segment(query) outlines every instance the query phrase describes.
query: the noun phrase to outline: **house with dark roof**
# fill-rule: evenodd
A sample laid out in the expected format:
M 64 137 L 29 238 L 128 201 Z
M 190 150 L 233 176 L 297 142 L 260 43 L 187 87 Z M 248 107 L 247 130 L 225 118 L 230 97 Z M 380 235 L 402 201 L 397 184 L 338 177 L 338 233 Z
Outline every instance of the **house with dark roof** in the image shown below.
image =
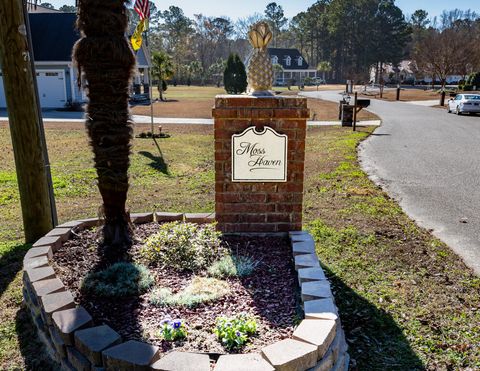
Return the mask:
M 29 20 L 31 28 L 33 52 L 41 108 L 63 108 L 70 103 L 84 102 L 87 98 L 77 85 L 77 71 L 74 67 L 72 60 L 72 48 L 80 36 L 75 27 L 76 14 L 53 11 L 54 12 L 45 12 L 29 13 Z M 148 76 L 142 72 L 150 66 L 145 51 L 142 47 L 137 54 L 137 70 L 136 83 L 140 83 L 143 75 Z M 3 78 L 0 78 L 0 108 L 6 108 L 6 102 L 3 84 Z
M 310 67 L 306 59 L 302 55 L 298 49 L 292 48 L 268 48 L 268 51 L 271 58 L 272 64 L 278 64 L 282 66 L 283 70 L 282 72 L 276 73 L 275 82 L 278 85 L 286 84 L 288 80 L 295 80 L 296 83 L 302 83 L 306 77 L 315 78 L 317 77 L 317 70 Z

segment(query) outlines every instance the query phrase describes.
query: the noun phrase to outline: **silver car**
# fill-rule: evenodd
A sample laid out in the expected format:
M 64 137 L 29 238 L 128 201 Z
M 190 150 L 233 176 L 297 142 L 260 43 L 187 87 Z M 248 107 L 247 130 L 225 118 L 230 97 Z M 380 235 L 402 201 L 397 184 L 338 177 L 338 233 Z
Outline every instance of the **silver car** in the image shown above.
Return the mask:
M 459 115 L 464 113 L 468 113 L 473 114 L 480 113 L 480 94 L 457 94 L 455 98 L 453 98 L 448 101 L 448 105 L 447 112 L 449 113 L 453 112 Z

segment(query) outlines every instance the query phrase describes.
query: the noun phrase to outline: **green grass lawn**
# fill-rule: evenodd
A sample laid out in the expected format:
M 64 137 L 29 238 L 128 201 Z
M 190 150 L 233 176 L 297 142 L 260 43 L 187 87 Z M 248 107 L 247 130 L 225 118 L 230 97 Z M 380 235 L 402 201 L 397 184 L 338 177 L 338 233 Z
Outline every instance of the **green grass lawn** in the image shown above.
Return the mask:
M 449 248 L 409 220 L 397 205 L 369 180 L 359 167 L 355 147 L 370 134 L 371 127 L 355 133 L 345 127 L 308 129 L 304 212 L 305 224 L 317 241 L 317 249 L 323 265 L 331 280 L 355 367 L 360 370 L 410 370 L 414 369 L 449 370 L 480 368 L 480 281 Z M 161 153 L 152 140 L 135 139 L 132 158 L 129 204 L 132 212 L 159 210 L 189 212 L 214 211 L 213 128 L 197 126 L 164 126 L 164 130 L 171 134 L 171 138 L 159 140 Z M 9 130 L 2 124 L 0 133 L 0 194 L 0 271 L 0 369 L 49 369 L 48 363 L 40 351 L 28 317 L 21 305 L 21 260 L 29 246 L 22 244 L 22 225 Z M 95 216 L 100 201 L 95 184 L 95 175 L 84 129 L 80 124 L 48 124 L 46 129 L 60 221 Z

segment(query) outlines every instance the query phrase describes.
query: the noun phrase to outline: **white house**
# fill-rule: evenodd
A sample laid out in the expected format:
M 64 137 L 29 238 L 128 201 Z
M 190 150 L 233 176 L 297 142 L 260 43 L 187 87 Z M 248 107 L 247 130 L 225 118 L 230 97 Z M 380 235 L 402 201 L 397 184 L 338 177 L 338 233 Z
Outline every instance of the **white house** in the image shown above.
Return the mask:
M 85 97 L 82 91 L 77 87 L 77 72 L 72 63 L 72 47 L 79 37 L 78 32 L 75 28 L 76 14 L 53 11 L 38 12 L 38 7 L 36 12 L 30 13 L 29 18 L 31 29 L 34 59 L 41 107 L 47 109 L 64 108 L 68 103 L 85 102 Z M 137 67 L 141 70 L 148 68 L 148 62 L 142 47 L 137 54 Z M 0 80 L 0 109 L 6 108 L 6 100 L 3 85 L 3 76 Z
M 391 64 L 383 64 L 383 72 L 382 76 L 385 82 L 389 82 L 391 80 L 395 80 L 401 82 L 413 82 L 417 83 L 421 81 L 425 83 L 432 83 L 432 77 L 415 73 L 415 66 L 413 62 L 409 60 L 402 60 L 396 67 Z M 454 83 L 458 83 L 463 77 L 460 75 L 449 75 L 446 79 L 448 84 Z M 375 81 L 376 71 L 375 66 L 370 69 L 370 81 Z
M 306 77 L 317 78 L 317 70 L 310 68 L 308 63 L 298 49 L 290 48 L 292 49 L 280 48 L 267 48 L 273 64 L 278 64 L 282 66 L 283 72 L 276 75 L 277 84 L 286 82 L 289 80 L 293 79 L 298 83 L 303 81 Z

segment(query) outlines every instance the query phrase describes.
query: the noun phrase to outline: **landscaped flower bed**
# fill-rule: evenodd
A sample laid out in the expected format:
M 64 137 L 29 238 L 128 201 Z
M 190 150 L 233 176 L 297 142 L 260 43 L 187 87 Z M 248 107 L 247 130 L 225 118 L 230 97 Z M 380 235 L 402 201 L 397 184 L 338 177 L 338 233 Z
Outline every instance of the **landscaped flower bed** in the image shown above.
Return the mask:
M 292 255 L 287 237 L 258 237 L 234 236 L 218 238 L 210 225 L 197 226 L 193 224 L 175 222 L 164 225 L 151 223 L 136 226 L 135 235 L 137 242 L 130 250 L 129 256 L 134 264 L 124 262 L 107 277 L 97 277 L 103 273 L 109 273 L 113 268 L 104 269 L 115 262 L 105 259 L 97 248 L 95 228 L 79 232 L 53 254 L 53 266 L 59 277 L 73 294 L 77 304 L 81 305 L 92 315 L 94 322 L 107 324 L 127 340 L 141 340 L 158 346 L 165 352 L 173 349 L 214 353 L 256 351 L 274 342 L 291 336 L 295 323 L 299 320 L 295 271 L 291 263 Z M 225 340 L 223 344 L 216 333 L 217 322 L 224 321 L 229 324 L 234 322 L 224 319 L 242 315 L 257 324 L 255 331 L 238 330 L 238 336 L 231 334 L 232 342 Z M 162 319 L 180 320 L 186 331 L 186 337 L 175 341 L 162 335 Z M 167 252 L 169 240 L 177 241 L 185 239 L 182 246 L 170 247 L 172 253 Z M 205 246 L 194 251 L 184 247 L 196 244 Z M 121 291 L 130 285 L 134 286 L 130 292 Z M 113 283 L 105 288 L 106 281 Z
M 50 355 L 65 369 L 80 370 L 102 369 L 111 370 L 168 370 L 223 371 L 255 370 L 262 371 L 304 371 L 313 367 L 317 370 L 348 370 L 349 359 L 345 339 L 329 284 L 316 256 L 312 237 L 307 232 L 291 232 L 286 236 L 255 237 L 243 235 L 225 238 L 223 244 L 216 244 L 214 230 L 201 231 L 197 236 L 190 235 L 180 244 L 176 244 L 186 229 L 199 227 L 183 223 L 173 224 L 175 230 L 153 238 L 169 245 L 178 254 L 171 254 L 161 249 L 152 254 L 146 254 L 139 241 L 128 255 L 136 262 L 124 261 L 128 256 L 122 253 L 107 258 L 98 252 L 94 231 L 90 229 L 98 224 L 97 218 L 63 223 L 35 243 L 24 257 L 24 300 L 30 311 L 40 337 Z M 212 216 L 201 214 L 155 213 L 158 224 L 153 223 L 153 213 L 131 215 L 137 226 L 137 236 L 153 236 L 157 230 L 170 227 L 160 223 L 175 220 L 200 223 L 212 222 Z M 189 270 L 179 269 L 183 262 L 175 257 L 191 257 L 190 242 L 194 242 L 195 263 L 188 259 Z M 202 248 L 214 246 L 215 255 Z

